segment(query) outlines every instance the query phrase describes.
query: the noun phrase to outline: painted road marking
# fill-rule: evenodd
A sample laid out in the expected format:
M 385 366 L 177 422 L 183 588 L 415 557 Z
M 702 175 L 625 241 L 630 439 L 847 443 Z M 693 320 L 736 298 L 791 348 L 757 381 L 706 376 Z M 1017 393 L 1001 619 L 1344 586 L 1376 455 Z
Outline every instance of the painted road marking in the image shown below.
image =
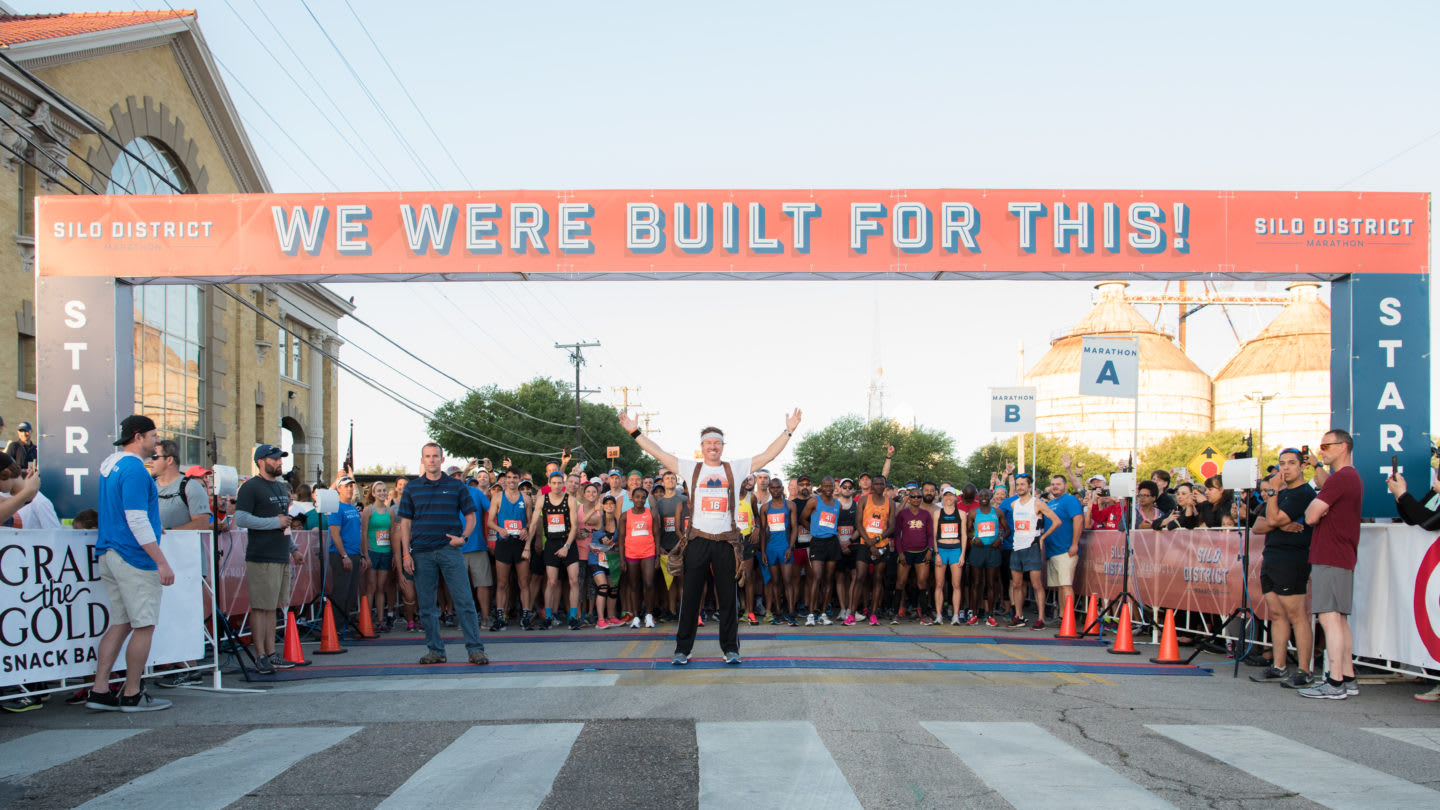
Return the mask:
M 944 744 L 987 784 L 1018 810 L 1050 810 L 1055 807 L 1136 808 L 1172 808 L 1172 805 L 1032 723 L 1018 722 L 938 722 L 922 721 L 921 725 Z M 1036 762 L 1044 763 L 1044 778 L 1037 778 Z
M 262 728 L 247 732 L 221 745 L 171 762 L 82 805 L 85 810 L 104 808 L 124 809 L 142 807 L 224 808 L 264 785 L 306 757 L 329 748 L 359 731 L 360 727 Z
M 800 721 L 781 722 L 745 722 L 697 723 L 695 727 L 699 754 L 699 807 L 703 810 L 718 808 L 741 808 L 748 810 L 768 808 L 821 807 L 828 809 L 861 808 L 860 803 L 811 723 Z
M 0 780 L 10 780 L 31 775 L 86 755 L 135 735 L 142 733 L 145 729 L 96 729 L 92 730 L 54 730 L 42 731 L 0 744 Z
M 431 759 L 378 807 L 383 808 L 451 807 L 483 806 L 502 808 L 536 808 L 544 800 L 584 725 L 579 723 L 545 723 L 539 724 L 476 726 L 468 730 L 453 743 Z
M 1379 807 L 1440 807 L 1440 793 L 1385 773 L 1255 727 L 1241 726 L 1156 724 L 1147 727 L 1178 742 L 1258 778 L 1324 806 L 1337 809 L 1369 810 Z
M 1440 752 L 1440 728 L 1366 728 L 1365 731 L 1380 735 L 1421 747 Z
M 538 687 L 566 688 L 570 687 L 613 686 L 619 677 L 619 673 L 568 673 L 562 672 L 531 675 L 475 675 L 464 677 L 381 677 L 325 679 L 287 683 L 277 687 L 272 694 L 283 695 L 311 693 L 365 691 L 372 692 L 473 690 L 478 689 L 528 689 Z

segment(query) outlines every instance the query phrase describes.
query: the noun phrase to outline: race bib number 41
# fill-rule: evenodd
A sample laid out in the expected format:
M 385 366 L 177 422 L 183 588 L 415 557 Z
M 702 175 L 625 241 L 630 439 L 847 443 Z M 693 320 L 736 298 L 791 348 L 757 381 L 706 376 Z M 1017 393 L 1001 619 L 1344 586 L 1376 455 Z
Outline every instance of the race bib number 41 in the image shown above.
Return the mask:
M 819 521 L 819 526 L 827 528 L 833 528 L 836 526 L 837 518 L 837 514 L 829 512 L 822 512 Z

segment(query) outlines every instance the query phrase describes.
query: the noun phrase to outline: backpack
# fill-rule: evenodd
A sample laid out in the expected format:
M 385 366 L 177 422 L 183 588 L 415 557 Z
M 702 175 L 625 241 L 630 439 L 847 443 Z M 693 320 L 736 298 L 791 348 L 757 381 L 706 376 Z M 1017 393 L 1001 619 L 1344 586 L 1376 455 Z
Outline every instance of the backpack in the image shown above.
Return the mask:
M 735 557 L 735 573 L 737 584 L 743 585 L 744 575 L 740 545 L 739 533 L 734 523 L 734 518 L 737 502 L 734 476 L 730 463 L 722 461 L 721 465 L 725 472 L 727 480 L 727 494 L 732 522 L 728 531 L 720 535 L 711 535 L 697 530 L 691 527 L 678 531 L 680 539 L 672 550 L 666 554 L 666 566 L 672 576 L 683 576 L 685 551 L 691 536 L 696 535 L 710 539 L 728 542 L 734 551 Z M 698 486 L 698 478 L 705 463 L 701 462 L 696 465 L 687 494 L 687 504 L 692 514 Z M 681 529 L 677 522 L 677 530 Z

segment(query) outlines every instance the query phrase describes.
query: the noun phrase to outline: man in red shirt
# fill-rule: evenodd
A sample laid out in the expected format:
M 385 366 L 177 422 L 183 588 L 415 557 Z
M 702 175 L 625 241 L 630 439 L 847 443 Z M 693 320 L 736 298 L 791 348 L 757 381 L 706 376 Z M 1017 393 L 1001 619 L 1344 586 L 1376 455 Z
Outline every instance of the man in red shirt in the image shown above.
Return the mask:
M 1321 466 L 1316 469 L 1315 480 L 1323 485 L 1320 492 L 1305 510 L 1304 523 L 1313 527 L 1309 556 L 1311 567 L 1311 613 L 1316 614 L 1324 632 L 1332 667 L 1324 682 L 1298 691 L 1307 698 L 1345 699 L 1359 694 L 1352 661 L 1353 642 L 1347 616 L 1352 612 L 1353 578 L 1359 538 L 1363 483 L 1352 463 L 1353 440 L 1349 432 L 1333 428 L 1318 446 L 1319 459 L 1331 468 L 1327 475 Z

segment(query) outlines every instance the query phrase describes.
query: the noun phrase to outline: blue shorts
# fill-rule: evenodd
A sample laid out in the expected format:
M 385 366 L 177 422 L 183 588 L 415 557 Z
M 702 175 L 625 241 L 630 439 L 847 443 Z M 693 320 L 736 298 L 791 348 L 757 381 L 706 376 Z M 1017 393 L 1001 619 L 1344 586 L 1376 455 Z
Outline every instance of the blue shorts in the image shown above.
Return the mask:
M 1002 553 L 998 544 L 990 545 L 977 544 L 970 545 L 968 552 L 968 558 L 967 562 L 969 567 L 979 569 L 999 569 L 1002 565 Z
M 1027 548 L 1012 550 L 1010 561 L 1010 570 L 1017 572 L 1042 571 L 1045 567 L 1043 555 L 1043 550 L 1040 544 L 1036 543 Z
M 371 550 L 369 554 L 372 570 L 381 571 L 388 571 L 392 569 L 393 556 L 393 552 L 380 552 Z
M 788 541 L 785 537 L 772 537 L 766 546 L 764 555 L 766 565 L 771 566 L 776 566 L 784 564 L 786 554 L 790 551 Z
M 958 547 L 953 548 L 937 547 L 937 557 L 941 564 L 947 566 L 962 563 L 962 549 Z

